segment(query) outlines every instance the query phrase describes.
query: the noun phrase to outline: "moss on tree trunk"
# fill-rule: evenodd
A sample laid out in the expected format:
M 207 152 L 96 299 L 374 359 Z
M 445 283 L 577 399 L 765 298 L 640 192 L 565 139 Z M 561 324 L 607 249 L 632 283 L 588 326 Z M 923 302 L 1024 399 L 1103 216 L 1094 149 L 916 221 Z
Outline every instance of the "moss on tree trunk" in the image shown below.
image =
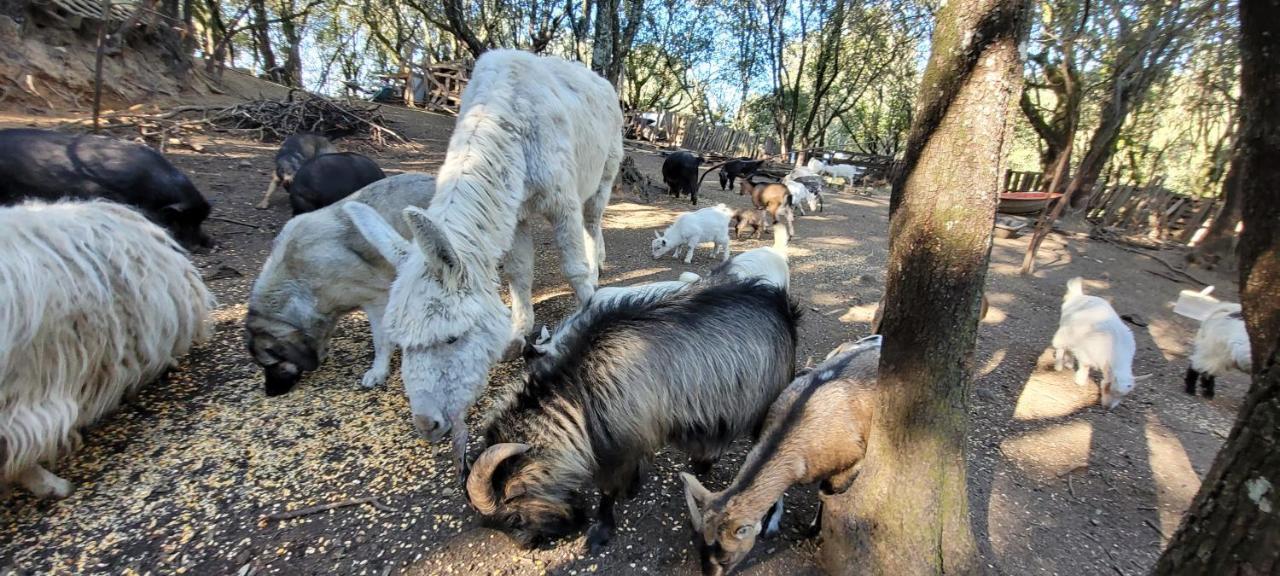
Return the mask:
M 991 244 L 991 232 L 1002 179 L 1013 98 L 1020 90 L 1021 66 L 1018 45 L 1027 16 L 1026 1 L 952 0 L 939 12 L 932 53 L 923 78 L 918 113 L 891 202 L 890 254 L 882 333 L 884 342 L 879 374 L 884 392 L 879 398 L 861 474 L 847 493 L 827 499 L 823 519 L 822 565 L 831 573 L 913 574 L 971 573 L 981 571 L 968 513 L 965 463 L 966 409 L 981 296 Z

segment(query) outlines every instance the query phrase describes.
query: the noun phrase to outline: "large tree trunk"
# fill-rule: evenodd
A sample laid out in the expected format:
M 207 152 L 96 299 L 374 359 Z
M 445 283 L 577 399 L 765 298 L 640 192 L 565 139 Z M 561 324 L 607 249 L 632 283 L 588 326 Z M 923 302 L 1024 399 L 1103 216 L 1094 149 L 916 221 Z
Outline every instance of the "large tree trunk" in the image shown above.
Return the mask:
M 1280 84 L 1280 0 L 1241 0 L 1239 9 L 1241 24 L 1241 94 L 1242 126 L 1239 165 L 1244 228 L 1239 247 L 1241 298 L 1252 347 L 1253 381 L 1228 440 L 1217 456 L 1182 525 L 1157 563 L 1154 574 L 1229 574 L 1233 575 L 1272 574 L 1280 573 L 1280 100 L 1274 88 Z
M 269 19 L 264 0 L 249 0 L 252 11 L 252 28 L 261 62 L 260 63 L 268 78 L 274 81 L 278 81 L 278 73 L 276 59 L 272 48 L 269 30 Z
M 895 181 L 891 205 L 890 251 L 882 333 L 884 337 L 879 376 L 883 393 L 878 397 L 862 471 L 848 491 L 824 501 L 822 564 L 831 573 L 912 574 L 974 573 L 982 571 L 969 519 L 966 485 L 965 447 L 968 424 L 967 405 L 980 303 L 991 245 L 991 235 L 1010 132 L 1008 117 L 1022 78 L 1018 46 L 1028 14 L 1027 0 L 951 0 L 939 12 L 932 53 L 921 84 L 924 88 L 901 172 Z

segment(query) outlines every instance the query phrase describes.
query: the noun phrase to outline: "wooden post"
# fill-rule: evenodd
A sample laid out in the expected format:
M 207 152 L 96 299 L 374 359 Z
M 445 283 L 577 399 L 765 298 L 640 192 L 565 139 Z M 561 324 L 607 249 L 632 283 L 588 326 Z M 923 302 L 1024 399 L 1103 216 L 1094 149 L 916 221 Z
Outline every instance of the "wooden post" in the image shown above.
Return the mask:
M 98 133 L 100 129 L 100 119 L 102 84 L 102 75 L 104 63 L 105 47 L 108 34 L 107 29 L 109 24 L 111 5 L 111 0 L 102 0 L 95 59 L 94 88 L 94 93 L 92 109 L 93 127 L 94 133 Z

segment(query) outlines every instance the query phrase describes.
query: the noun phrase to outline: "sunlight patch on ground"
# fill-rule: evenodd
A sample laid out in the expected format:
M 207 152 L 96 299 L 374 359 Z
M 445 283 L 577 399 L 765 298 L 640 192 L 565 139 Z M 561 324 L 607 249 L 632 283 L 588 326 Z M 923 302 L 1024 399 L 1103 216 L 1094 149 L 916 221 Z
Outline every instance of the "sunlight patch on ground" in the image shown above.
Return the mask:
M 849 307 L 847 311 L 838 318 L 840 322 L 847 323 L 869 323 L 873 320 L 875 311 L 879 303 L 870 303 Z
M 1173 432 L 1162 423 L 1155 412 L 1147 412 L 1145 432 L 1149 453 L 1149 458 L 1163 532 L 1168 535 L 1174 534 L 1181 520 L 1181 511 L 1187 509 L 1199 488 L 1200 484 L 1183 445 Z
M 210 314 L 210 319 L 218 323 L 222 323 L 226 322 L 235 323 L 241 322 L 247 314 L 247 303 L 242 302 L 232 305 L 219 307 Z
M 1042 373 L 1033 374 L 1025 385 L 1016 405 L 1013 418 L 1017 420 L 1026 421 L 1063 417 L 1081 410 L 1094 402 L 1093 395 L 1069 394 L 1063 386 L 1076 386 L 1070 379 L 1073 372 L 1065 370 L 1058 375 Z
M 1192 340 L 1185 339 L 1185 334 L 1194 334 L 1199 328 L 1198 323 L 1188 319 L 1184 322 L 1180 320 L 1173 320 L 1172 305 L 1170 302 L 1169 307 L 1170 311 L 1168 317 L 1159 317 L 1150 319 L 1147 330 L 1165 360 L 1169 362 L 1184 361 L 1190 356 Z M 1178 324 L 1186 324 L 1187 327 L 1183 327 Z M 1135 331 L 1141 329 L 1134 327 Z
M 995 351 L 978 371 L 976 377 L 982 377 L 991 373 L 1003 362 L 1007 355 L 1007 349 L 1002 348 Z
M 1029 477 L 1045 482 L 1053 481 L 1077 468 L 1087 465 L 1091 446 L 1092 424 L 1083 420 L 1074 420 L 1028 432 L 1020 436 L 1008 439 L 1001 443 L 1001 452 L 1008 458 L 1009 462 L 1021 470 Z
M 662 228 L 670 224 L 675 219 L 675 213 L 657 207 L 625 202 L 610 205 L 605 213 L 604 220 L 605 226 L 610 229 L 655 229 Z

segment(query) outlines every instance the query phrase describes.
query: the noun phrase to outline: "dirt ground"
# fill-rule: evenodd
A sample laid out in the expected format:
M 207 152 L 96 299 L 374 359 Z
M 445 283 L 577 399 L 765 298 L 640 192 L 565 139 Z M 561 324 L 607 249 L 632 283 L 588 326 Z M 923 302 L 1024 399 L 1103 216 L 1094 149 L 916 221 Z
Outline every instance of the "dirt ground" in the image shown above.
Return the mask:
M 374 574 L 697 573 L 679 480 L 686 458 L 668 450 L 638 497 L 620 506 L 620 534 L 601 555 L 583 555 L 581 535 L 538 551 L 521 551 L 500 534 L 481 528 L 466 503 L 443 446 L 433 446 L 414 435 L 398 374 L 383 388 L 366 392 L 357 385 L 373 354 L 366 324 L 358 315 L 340 324 L 327 363 L 288 396 L 264 398 L 259 373 L 244 349 L 241 325 L 247 293 L 289 211 L 280 195 L 268 211 L 253 209 L 269 179 L 274 146 L 212 133 L 201 138 L 205 151 L 169 150 L 175 165 L 187 172 L 216 207 L 207 229 L 221 243 L 212 253 L 194 257 L 219 299 L 216 336 L 189 355 L 182 367 L 87 433 L 80 451 L 62 458 L 55 469 L 78 487 L 66 501 L 44 502 L 16 493 L 0 509 L 0 573 Z M 1248 382 L 1241 374 L 1220 380 L 1217 400 L 1184 396 L 1180 382 L 1195 324 L 1170 312 L 1181 285 L 1159 276 L 1160 263 L 1106 244 L 1054 236 L 1047 242 L 1035 277 L 1016 274 L 1026 239 L 996 240 L 987 288 L 992 310 L 980 330 L 969 442 L 969 496 L 975 533 L 993 574 L 1139 574 L 1147 572 L 1176 526 L 1229 429 Z M 864 335 L 884 283 L 888 196 L 882 191 L 831 193 L 823 213 L 798 218 L 791 253 L 793 294 L 804 306 L 799 362 L 818 361 L 831 347 Z M 1053 373 L 1047 353 L 1065 281 L 1085 276 L 1089 292 L 1111 298 L 1120 314 L 1139 314 L 1149 326 L 1132 326 L 1139 343 L 1135 372 L 1155 374 L 1112 412 L 1097 407 L 1097 386 L 1076 387 L 1069 372 Z M 663 198 L 647 205 L 625 195 L 614 198 L 605 219 L 608 257 L 601 284 L 624 284 L 674 278 L 683 270 L 706 272 L 713 264 L 704 248 L 690 266 L 648 254 L 649 238 L 689 205 Z M 790 490 L 783 535 L 759 544 L 742 574 L 814 574 L 817 543 L 799 533 L 816 509 L 812 486 Z M 380 150 L 363 149 L 392 173 L 438 169 L 453 118 L 392 109 L 393 126 L 416 144 Z M 560 320 L 574 305 L 546 229 L 537 236 L 536 310 L 539 323 Z M 359 504 L 291 519 L 269 519 L 270 514 L 361 497 L 376 497 L 379 505 Z M 745 446 L 717 465 L 707 484 L 722 488 L 740 463 Z M 744 198 L 720 190 L 712 177 L 701 191 L 705 203 L 748 204 Z M 491 387 L 506 385 L 522 373 L 519 361 L 495 367 Z M 641 169 L 658 178 L 661 156 L 629 149 Z M 1197 271 L 1227 299 L 1235 296 L 1230 278 Z M 5 128 L 49 121 L 20 112 L 0 117 Z M 734 253 L 767 241 L 734 241 Z

